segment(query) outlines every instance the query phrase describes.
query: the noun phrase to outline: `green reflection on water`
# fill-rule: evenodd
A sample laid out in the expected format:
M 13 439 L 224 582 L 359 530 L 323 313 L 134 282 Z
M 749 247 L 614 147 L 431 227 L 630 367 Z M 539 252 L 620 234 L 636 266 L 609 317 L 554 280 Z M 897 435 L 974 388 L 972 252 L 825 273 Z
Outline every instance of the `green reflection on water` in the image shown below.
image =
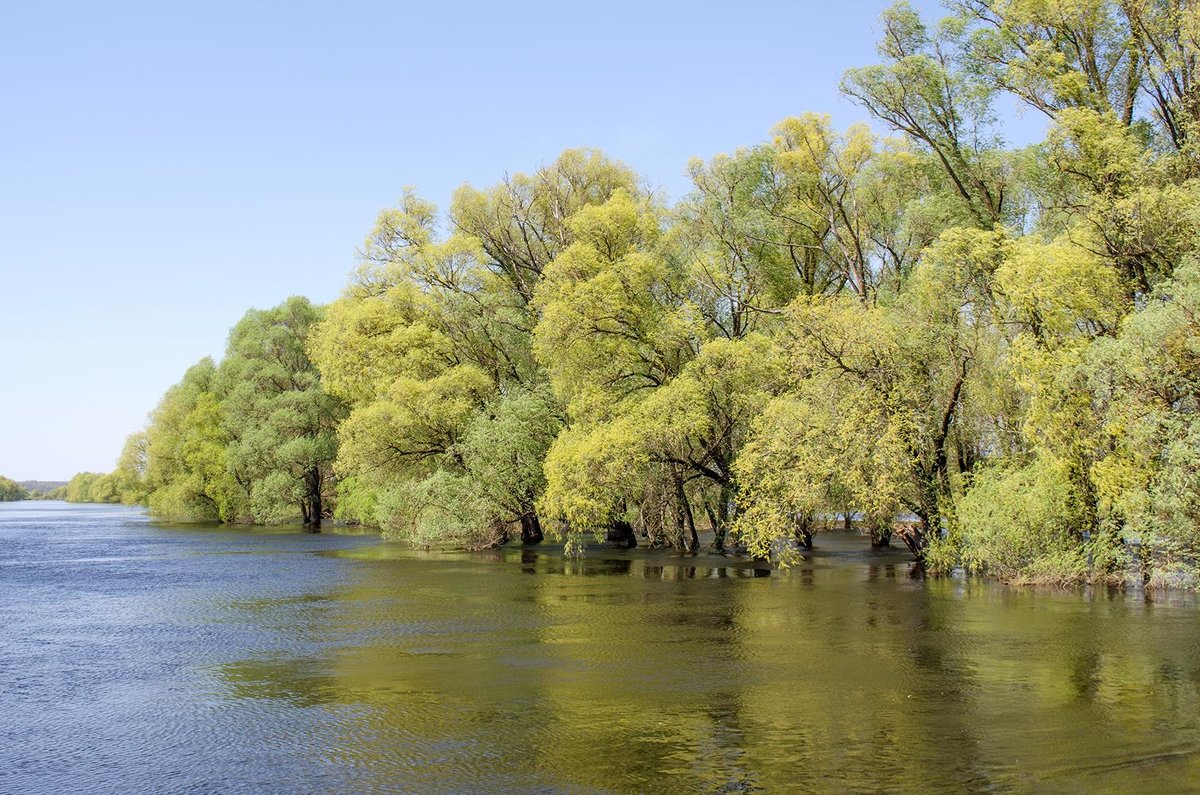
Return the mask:
M 1125 595 L 1015 591 L 980 582 L 912 579 L 903 555 L 860 551 L 859 540 L 832 537 L 811 561 L 784 575 L 717 557 L 682 559 L 651 553 L 599 553 L 578 562 L 552 551 L 505 550 L 485 555 L 422 553 L 383 544 L 336 553 L 353 563 L 353 585 L 300 598 L 229 604 L 231 620 L 251 620 L 306 640 L 304 655 L 250 657 L 218 668 L 227 700 L 261 702 L 266 709 L 316 709 L 330 715 L 310 747 L 330 764 L 346 770 L 358 791 L 519 790 L 704 792 L 783 791 L 1185 791 L 1200 785 L 1200 630 L 1191 598 L 1164 605 Z

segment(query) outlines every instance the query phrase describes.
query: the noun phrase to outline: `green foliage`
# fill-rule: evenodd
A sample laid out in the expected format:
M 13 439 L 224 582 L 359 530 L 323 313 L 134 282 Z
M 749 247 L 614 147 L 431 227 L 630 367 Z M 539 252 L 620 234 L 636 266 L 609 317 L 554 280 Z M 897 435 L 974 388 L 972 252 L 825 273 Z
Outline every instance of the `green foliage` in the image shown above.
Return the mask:
M 903 529 L 902 538 L 920 557 L 950 515 L 975 459 L 998 440 L 1001 432 L 987 412 L 996 407 L 975 396 L 990 393 L 994 402 L 1005 400 L 993 390 L 1003 344 L 990 320 L 994 312 L 990 280 L 1008 243 L 1002 233 L 952 228 L 924 253 L 924 258 L 893 300 L 872 306 L 849 296 L 799 299 L 789 308 L 786 330 L 775 341 L 787 375 L 787 386 L 757 419 L 745 455 L 736 466 L 746 509 L 738 523 L 738 531 L 751 550 L 765 554 L 783 523 L 854 507 L 865 516 L 879 543 L 887 539 L 897 514 L 908 510 L 919 518 L 919 527 Z
M 663 235 L 664 215 L 651 201 L 639 202 L 619 191 L 607 203 L 580 212 L 570 222 L 577 240 L 547 267 L 534 300 L 543 313 L 534 331 L 534 350 L 555 391 L 567 405 L 570 424 L 551 449 L 546 461 L 547 489 L 541 506 L 544 513 L 562 521 L 575 538 L 630 523 L 652 543 L 693 549 L 698 545 L 697 516 L 702 509 L 721 547 L 729 520 L 728 510 L 734 488 L 732 465 L 750 418 L 771 386 L 770 344 L 735 307 L 773 277 L 774 262 L 750 256 L 725 272 L 728 283 L 715 282 L 712 267 L 687 266 L 689 256 L 705 259 L 711 252 L 690 248 L 696 240 Z M 735 301 L 727 290 L 743 290 Z
M 128 435 L 116 467 L 110 475 L 117 502 L 129 505 L 145 504 L 149 495 L 149 488 L 147 477 L 149 463 L 148 456 L 149 437 L 144 430 Z
M 228 436 L 225 467 L 246 493 L 243 511 L 256 523 L 279 523 L 294 517 L 298 510 L 306 526 L 319 526 L 326 501 L 333 498 L 331 467 L 337 451 L 337 425 L 346 413 L 341 401 L 327 394 L 306 349 L 311 329 L 320 321 L 321 312 L 306 299 L 294 297 L 273 310 L 249 312 L 231 331 L 227 352 L 218 373 L 223 430 Z
M 482 412 L 477 413 L 465 431 L 459 444 L 464 469 L 480 495 L 491 507 L 492 519 L 504 523 L 516 522 L 527 515 L 546 485 L 542 462 L 562 427 L 562 418 L 557 402 L 545 387 L 533 390 L 517 389 L 490 399 Z
M 453 234 L 440 236 L 436 209 L 409 190 L 398 208 L 383 211 L 363 250 L 363 266 L 315 332 L 309 349 L 331 392 L 347 402 L 351 412 L 339 428 L 340 449 L 335 466 L 351 497 L 345 515 L 382 525 L 391 535 L 429 545 L 441 543 L 480 547 L 504 541 L 517 523 L 526 542 L 542 537 L 535 504 L 545 484 L 541 463 L 562 422 L 562 408 L 533 356 L 534 296 L 550 263 L 571 246 L 589 209 L 619 195 L 634 203 L 635 178 L 625 167 L 591 150 L 570 150 L 535 174 L 519 174 L 486 191 L 463 186 L 455 195 L 449 213 Z
M 116 475 L 112 473 L 81 472 L 73 476 L 65 488 L 63 497 L 66 501 L 76 503 L 115 503 L 120 502 L 120 482 Z
M 206 357 L 186 372 L 180 383 L 170 388 L 152 414 L 145 430 L 130 435 L 113 472 L 99 477 L 83 472 L 67 486 L 67 499 L 147 505 L 154 515 L 172 520 L 273 523 L 302 519 L 307 525 L 318 527 L 327 501 L 333 497 L 331 465 L 336 453 L 336 429 L 345 412 L 342 403 L 324 392 L 320 376 L 307 354 L 309 330 L 321 319 L 321 310 L 302 298 L 292 298 L 270 311 L 252 310 L 232 329 L 226 355 L 219 366 Z
M 1144 309 L 1128 316 L 1116 338 L 1105 339 L 1090 350 L 1087 365 L 1091 388 L 1100 407 L 1108 453 L 1094 468 L 1101 505 L 1146 552 L 1147 576 L 1166 577 L 1193 564 L 1200 552 L 1200 385 L 1200 268 L 1194 260 L 1178 270 L 1174 279 L 1162 285 Z
M 25 500 L 31 497 L 25 488 L 8 478 L 0 476 L 0 502 L 15 501 Z
M 882 14 L 883 34 L 878 46 L 885 63 L 847 71 L 841 90 L 878 118 L 909 137 L 937 160 L 947 180 L 946 193 L 959 199 L 963 217 L 985 228 L 1012 218 L 1011 164 L 999 144 L 993 109 L 995 90 L 964 63 L 965 28 L 953 17 L 931 30 L 907 2 L 898 2 Z
M 377 517 L 385 536 L 403 540 L 422 547 L 455 546 L 472 549 L 483 548 L 504 542 L 507 534 L 503 524 L 498 523 L 491 506 L 471 478 L 439 469 L 423 479 L 407 479 L 381 491 L 378 496 Z
M 689 302 L 677 300 L 683 275 L 658 249 L 661 219 L 650 202 L 637 203 L 627 192 L 618 191 L 606 204 L 584 208 L 572 218 L 570 226 L 577 240 L 549 265 L 535 297 L 542 314 L 534 334 L 534 349 L 558 395 L 578 412 L 582 404 L 601 399 L 605 392 L 616 398 L 660 385 L 672 377 L 694 352 L 699 331 L 696 314 Z
M 1086 527 L 1086 510 L 1077 503 L 1067 467 L 1062 462 L 1042 457 L 1024 465 L 988 467 L 977 474 L 973 486 L 958 505 L 958 520 L 962 530 L 962 559 L 967 567 L 1013 581 L 1028 580 L 1068 582 L 1088 576 L 1087 558 L 1080 536 L 1080 528 Z
M 220 399 L 216 391 L 216 364 L 206 357 L 188 370 L 180 383 L 170 388 L 152 414 L 146 431 L 148 464 L 146 478 L 149 491 L 147 500 L 151 512 L 163 518 L 180 520 L 235 521 L 238 517 L 238 506 L 244 492 L 225 467 L 225 454 L 228 438 L 221 426 Z

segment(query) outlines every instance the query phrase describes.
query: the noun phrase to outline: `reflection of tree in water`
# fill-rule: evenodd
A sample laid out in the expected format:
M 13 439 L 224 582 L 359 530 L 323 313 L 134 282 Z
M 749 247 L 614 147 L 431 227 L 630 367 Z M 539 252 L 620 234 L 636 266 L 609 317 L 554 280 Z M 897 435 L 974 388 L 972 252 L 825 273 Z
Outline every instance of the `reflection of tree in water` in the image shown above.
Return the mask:
M 229 696 L 235 699 L 267 699 L 283 701 L 302 708 L 339 703 L 338 679 L 326 672 L 320 671 L 321 661 L 313 658 L 276 658 L 242 660 L 218 666 L 217 674 L 229 687 Z
M 688 792 L 751 791 L 755 782 L 753 772 L 743 765 L 740 688 L 737 680 L 739 625 L 735 614 L 739 607 L 724 583 L 695 580 L 708 574 L 707 567 L 636 559 L 622 579 L 566 578 L 542 593 L 551 623 L 568 631 L 567 636 L 549 640 L 557 662 L 547 673 L 545 693 L 565 730 L 558 735 L 559 744 L 546 750 L 540 761 L 573 786 L 599 790 Z
M 909 759 L 905 774 L 948 788 L 959 786 L 977 790 L 995 788 L 994 774 L 981 754 L 978 732 L 980 719 L 974 702 L 977 685 L 974 665 L 965 656 L 968 647 L 960 629 L 966 622 L 962 603 L 931 592 L 923 587 L 902 590 L 901 608 L 894 611 L 890 605 L 878 605 L 877 611 L 898 622 L 908 641 L 900 655 L 906 682 L 905 700 L 914 702 L 911 707 L 898 711 L 897 732 L 893 738 L 898 754 Z
M 354 586 L 318 597 L 238 607 L 278 637 L 292 629 L 297 643 L 219 669 L 231 700 L 266 699 L 304 712 L 308 750 L 347 776 L 346 790 L 439 790 L 570 789 L 614 791 L 989 790 L 1112 780 L 1134 787 L 1147 771 L 1181 783 L 1197 773 L 1200 668 L 1192 655 L 1200 635 L 1186 610 L 1130 617 L 1135 608 L 1120 602 L 1081 603 L 1076 595 L 1023 597 L 1020 593 L 972 582 L 908 579 L 903 565 L 814 565 L 757 580 L 753 566 L 709 565 L 709 560 L 623 556 L 567 561 L 556 555 L 516 549 L 491 562 L 475 556 L 374 561 L 360 566 Z M 1174 742 L 1164 755 L 1162 732 L 1173 731 Z
M 552 722 L 537 691 L 540 660 L 520 654 L 523 648 L 538 648 L 543 626 L 519 608 L 529 589 L 540 587 L 540 578 L 466 576 L 442 562 L 412 561 L 359 567 L 360 582 L 331 596 L 334 609 L 322 614 L 321 636 L 289 656 L 274 654 L 222 666 L 218 671 L 234 699 L 264 699 L 285 702 L 287 709 L 321 710 L 325 719 L 304 718 L 313 731 L 305 740 L 307 753 L 337 767 L 347 778 L 344 791 L 490 790 L 537 783 L 531 760 L 541 742 L 540 727 Z M 277 616 L 267 615 L 264 621 L 278 623 Z
M 930 581 L 944 598 L 959 588 L 958 600 L 967 608 L 953 622 L 961 631 L 956 653 L 973 672 L 974 716 L 969 720 L 978 748 L 984 749 L 1000 782 L 1041 782 L 1053 789 L 1132 791 L 1144 789 L 1148 780 L 1158 780 L 1163 791 L 1191 790 L 1200 771 L 1200 688 L 1195 681 L 1172 676 L 1184 660 L 1191 666 L 1200 632 L 1188 610 L 1151 619 L 1135 601 L 1122 595 L 1086 599 L 1075 593 L 1009 590 L 976 583 L 966 586 Z M 1170 726 L 1170 753 L 1163 754 L 1163 729 Z
M 743 606 L 742 650 L 753 678 L 745 688 L 745 741 L 761 782 L 770 790 L 785 788 L 801 791 L 905 791 L 952 786 L 974 777 L 973 744 L 956 713 L 963 713 L 968 687 L 947 688 L 945 681 L 968 678 L 955 659 L 945 654 L 934 637 L 914 638 L 913 631 L 934 620 L 938 609 L 918 590 L 897 590 L 894 579 L 864 590 L 862 568 L 818 568 L 788 587 L 774 587 L 755 593 Z M 930 704 L 927 692 L 938 686 L 947 692 Z

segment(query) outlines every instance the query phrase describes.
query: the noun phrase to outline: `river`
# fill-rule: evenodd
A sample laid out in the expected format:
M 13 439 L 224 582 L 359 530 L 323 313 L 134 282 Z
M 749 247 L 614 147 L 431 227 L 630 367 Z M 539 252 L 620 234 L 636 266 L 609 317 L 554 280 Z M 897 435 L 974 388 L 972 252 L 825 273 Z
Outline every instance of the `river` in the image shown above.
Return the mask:
M 1172 792 L 1200 790 L 1200 605 L 1191 594 L 1016 590 L 977 580 L 912 578 L 903 551 L 872 551 L 857 537 L 819 535 L 812 559 L 785 573 L 724 557 L 593 550 L 582 560 L 568 560 L 554 547 L 481 553 L 425 553 L 342 530 L 310 536 L 292 528 L 259 530 L 157 525 L 136 508 L 36 502 L 0 505 L 0 793 L 123 792 L 878 792 Z

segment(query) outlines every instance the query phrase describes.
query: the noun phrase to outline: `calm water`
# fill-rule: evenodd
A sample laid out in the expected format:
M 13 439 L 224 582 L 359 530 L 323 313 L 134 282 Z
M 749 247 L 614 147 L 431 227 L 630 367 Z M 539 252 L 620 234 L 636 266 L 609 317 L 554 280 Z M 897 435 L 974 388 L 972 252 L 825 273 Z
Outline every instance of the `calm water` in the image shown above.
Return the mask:
M 1200 789 L 1200 607 L 1191 596 L 1021 592 L 973 582 L 911 579 L 902 553 L 870 553 L 858 538 L 826 537 L 811 562 L 782 576 L 719 558 L 595 552 L 581 562 L 564 561 L 556 550 L 428 555 L 381 543 L 371 535 L 162 527 L 129 508 L 25 502 L 0 506 L 0 792 L 564 792 L 929 791 L 1170 792 Z

